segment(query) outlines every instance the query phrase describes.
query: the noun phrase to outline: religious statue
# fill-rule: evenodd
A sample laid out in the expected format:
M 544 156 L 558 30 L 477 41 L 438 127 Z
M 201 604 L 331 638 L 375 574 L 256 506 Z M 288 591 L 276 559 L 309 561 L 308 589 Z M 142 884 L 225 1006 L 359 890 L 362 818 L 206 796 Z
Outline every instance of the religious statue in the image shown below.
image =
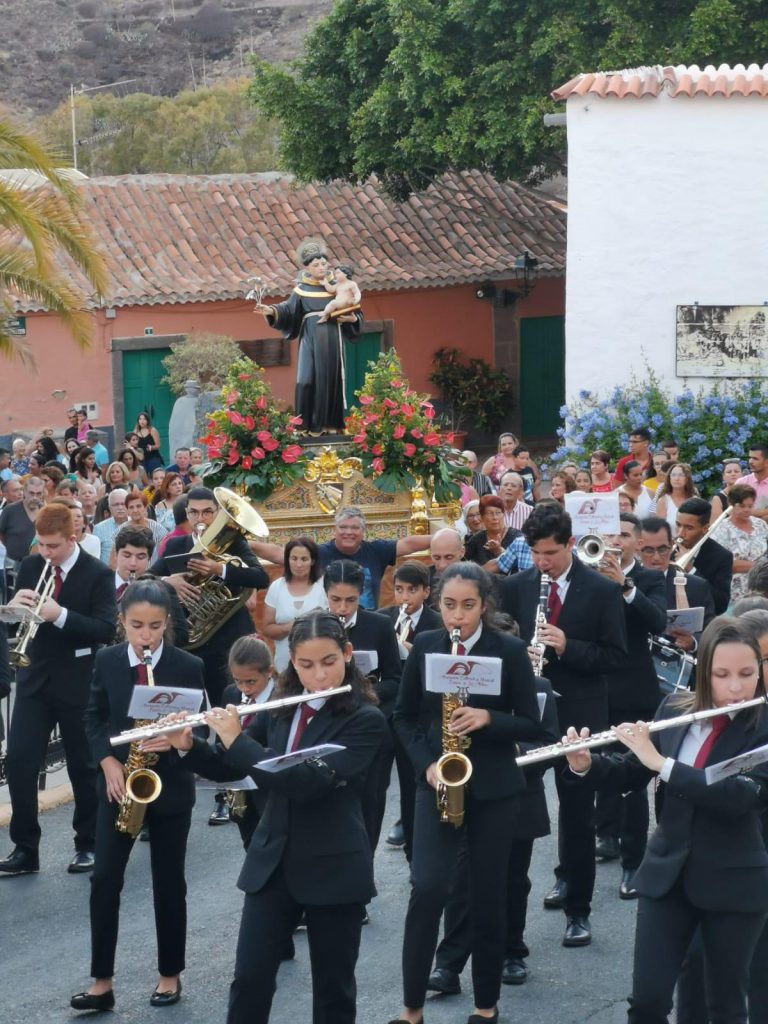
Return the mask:
M 291 296 L 277 305 L 264 305 L 258 300 L 254 310 L 262 313 L 270 325 L 280 331 L 285 339 L 299 338 L 295 398 L 295 413 L 302 417 L 303 429 L 314 435 L 343 430 L 346 407 L 345 388 L 344 341 L 361 335 L 364 318 L 358 302 L 356 308 L 333 310 L 327 319 L 322 319 L 328 302 L 340 296 L 327 290 L 328 264 L 325 246 L 321 240 L 307 239 L 301 245 L 297 253 L 298 260 L 303 268 Z M 343 287 L 342 294 L 353 281 L 337 282 Z

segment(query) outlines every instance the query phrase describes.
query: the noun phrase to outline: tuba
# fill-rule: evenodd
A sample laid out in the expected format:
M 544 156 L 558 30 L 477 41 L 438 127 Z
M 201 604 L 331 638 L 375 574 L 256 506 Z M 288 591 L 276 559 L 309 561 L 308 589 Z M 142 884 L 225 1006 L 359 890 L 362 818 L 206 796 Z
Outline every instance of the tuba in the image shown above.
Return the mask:
M 135 839 L 141 831 L 146 811 L 146 805 L 158 798 L 162 789 L 162 781 L 153 767 L 158 761 L 158 755 L 143 753 L 140 749 L 140 739 L 131 743 L 125 767 L 127 775 L 125 783 L 125 792 L 120 802 L 115 827 L 117 831 Z M 149 647 L 143 650 L 143 660 L 146 667 L 149 686 L 155 686 L 151 659 L 152 655 Z M 150 725 L 148 721 L 135 722 L 135 728 Z
M 270 533 L 263 519 L 248 501 L 226 488 L 216 487 L 214 493 L 220 509 L 212 523 L 197 536 L 189 553 L 190 556 L 199 555 L 237 566 L 243 565 L 240 558 L 225 554 L 238 537 L 265 538 Z M 186 649 L 193 650 L 205 644 L 248 600 L 252 591 L 246 588 L 235 596 L 222 578 L 215 576 L 206 577 L 189 571 L 186 575 L 186 580 L 201 591 L 193 605 L 185 606 L 189 625 L 189 641 Z
M 464 736 L 458 736 L 450 731 L 450 720 L 454 710 L 467 704 L 468 695 L 466 689 L 459 686 L 457 693 L 447 693 L 442 695 L 442 741 L 443 753 L 436 763 L 437 789 L 437 805 L 441 823 L 451 823 L 456 829 L 463 824 L 465 811 L 465 788 L 471 776 L 473 768 L 472 763 L 464 752 L 471 744 L 471 738 Z M 451 633 L 451 653 L 456 655 L 461 633 L 455 628 Z

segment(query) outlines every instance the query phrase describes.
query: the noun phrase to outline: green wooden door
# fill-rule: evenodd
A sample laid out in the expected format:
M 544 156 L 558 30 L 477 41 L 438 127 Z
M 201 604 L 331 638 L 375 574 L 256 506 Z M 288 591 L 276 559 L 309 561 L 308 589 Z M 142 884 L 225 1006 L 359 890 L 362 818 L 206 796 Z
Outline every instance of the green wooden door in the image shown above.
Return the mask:
M 357 341 L 345 341 L 345 392 L 347 407 L 360 404 L 354 394 L 362 387 L 369 361 L 376 361 L 381 350 L 382 332 L 377 332 L 363 333 Z
M 560 316 L 524 318 L 520 320 L 520 367 L 521 433 L 523 438 L 553 436 L 561 421 L 559 411 L 565 400 L 565 371 L 564 362 L 565 352 L 564 317 Z
M 168 430 L 171 413 L 175 398 L 168 386 L 159 382 L 166 373 L 161 360 L 171 352 L 170 347 L 150 350 L 138 351 L 124 351 L 123 356 L 123 382 L 126 430 L 133 429 L 139 412 L 146 411 L 149 415 L 153 426 L 158 430 L 161 442 L 161 452 L 168 465 L 172 460 L 172 454 L 169 450 Z

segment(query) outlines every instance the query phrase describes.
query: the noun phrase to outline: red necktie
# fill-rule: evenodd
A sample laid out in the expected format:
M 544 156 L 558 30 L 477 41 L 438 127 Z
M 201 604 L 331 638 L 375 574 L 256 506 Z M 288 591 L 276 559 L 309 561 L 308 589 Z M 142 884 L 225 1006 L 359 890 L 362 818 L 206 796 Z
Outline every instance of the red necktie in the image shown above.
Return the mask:
M 704 767 L 711 751 L 717 739 L 730 722 L 730 718 L 726 714 L 717 716 L 712 719 L 712 729 L 697 753 L 693 767 L 700 768 Z
M 465 645 L 460 641 L 456 646 L 456 655 L 462 656 L 466 654 L 466 649 Z
M 307 703 L 302 704 L 298 723 L 290 750 L 291 753 L 297 749 L 307 725 L 317 712 Z
M 119 603 L 128 586 L 127 582 L 123 582 L 116 590 L 116 601 Z
M 141 685 L 145 686 L 148 685 L 148 673 L 146 664 L 142 663 L 135 666 L 136 678 L 136 685 Z
M 254 717 L 253 713 L 243 717 L 242 722 L 242 728 L 245 729 L 250 724 Z M 243 703 L 249 705 L 255 703 L 255 699 L 249 699 Z
M 54 566 L 53 569 L 55 581 L 51 596 L 54 601 L 58 600 L 59 595 L 63 584 L 63 576 L 61 566 Z
M 559 594 L 558 583 L 554 580 L 550 582 L 550 588 L 547 603 L 547 619 L 550 624 L 556 627 L 562 607 L 562 603 Z

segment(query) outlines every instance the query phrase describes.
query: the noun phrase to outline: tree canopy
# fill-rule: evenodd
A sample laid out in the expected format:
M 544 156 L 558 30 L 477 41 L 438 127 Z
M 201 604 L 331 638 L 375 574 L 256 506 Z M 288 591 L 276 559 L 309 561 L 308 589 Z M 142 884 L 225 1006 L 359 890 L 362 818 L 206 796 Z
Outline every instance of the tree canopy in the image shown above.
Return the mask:
M 358 181 L 375 172 L 393 197 L 403 198 L 449 169 L 486 169 L 501 179 L 538 180 L 565 167 L 565 131 L 543 127 L 543 114 L 558 108 L 548 97 L 550 91 L 579 72 L 659 64 L 751 63 L 768 46 L 768 12 L 762 0 L 359 0 L 336 0 L 330 13 L 307 36 L 302 53 L 287 71 L 256 60 L 250 97 L 265 116 L 281 120 L 279 149 L 282 165 L 303 180 L 343 178 Z

